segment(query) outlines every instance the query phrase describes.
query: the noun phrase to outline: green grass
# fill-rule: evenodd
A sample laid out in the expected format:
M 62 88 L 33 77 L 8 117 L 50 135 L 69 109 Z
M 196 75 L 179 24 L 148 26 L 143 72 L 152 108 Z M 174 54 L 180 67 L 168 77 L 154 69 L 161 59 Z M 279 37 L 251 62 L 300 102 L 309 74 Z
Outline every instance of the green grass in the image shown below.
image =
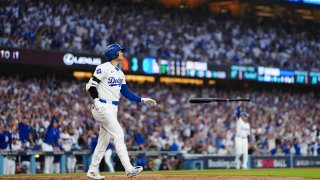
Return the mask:
M 165 175 L 186 176 L 275 176 L 282 177 L 299 177 L 309 179 L 320 179 L 320 168 L 312 168 L 300 169 L 297 168 L 293 169 L 264 169 L 242 170 L 187 170 L 165 171 L 143 171 L 142 174 L 160 174 Z M 85 173 L 76 173 L 72 174 L 56 174 L 54 175 L 63 176 L 70 176 L 74 175 L 81 176 L 81 175 L 85 176 Z M 123 175 L 126 173 L 122 172 L 111 173 L 114 175 Z M 101 172 L 101 174 L 106 175 L 111 175 L 110 173 L 105 172 Z M 39 174 L 36 176 L 46 176 L 48 175 Z M 23 176 L 31 176 L 29 175 L 20 175 Z

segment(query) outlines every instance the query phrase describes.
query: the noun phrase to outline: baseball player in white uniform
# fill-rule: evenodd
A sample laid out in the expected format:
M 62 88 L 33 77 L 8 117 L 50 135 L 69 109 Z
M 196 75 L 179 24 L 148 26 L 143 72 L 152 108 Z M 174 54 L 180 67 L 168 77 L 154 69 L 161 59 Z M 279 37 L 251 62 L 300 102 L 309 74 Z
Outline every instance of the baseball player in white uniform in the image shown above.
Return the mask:
M 87 176 L 94 179 L 103 179 L 106 177 L 99 175 L 99 165 L 108 145 L 110 138 L 114 139 L 115 148 L 128 177 L 137 175 L 144 169 L 140 166 L 133 167 L 130 161 L 127 149 L 124 140 L 124 132 L 117 119 L 117 114 L 120 96 L 121 94 L 126 98 L 132 101 L 138 102 L 142 102 L 148 105 L 154 106 L 157 102 L 149 98 L 142 98 L 130 92 L 126 83 L 124 73 L 117 67 L 123 59 L 123 48 L 118 44 L 111 44 L 105 49 L 105 54 L 107 62 L 97 66 L 92 78 L 91 77 L 86 86 L 86 90 L 90 93 L 94 101 L 92 112 L 94 119 L 100 122 L 100 129 L 98 141 L 93 155 L 91 164 L 87 173 Z
M 109 169 L 110 170 L 108 171 L 113 173 L 115 171 L 114 168 L 112 160 L 112 151 L 113 145 L 111 142 L 108 146 L 108 147 L 105 153 L 104 158 L 105 162 Z
M 240 169 L 240 156 L 243 155 L 243 160 L 242 167 L 243 169 L 247 169 L 248 157 L 248 136 L 250 133 L 250 125 L 248 122 L 249 115 L 245 112 L 240 112 L 240 107 L 237 107 L 237 116 L 236 131 L 235 144 L 236 154 L 235 161 L 236 165 L 236 169 Z

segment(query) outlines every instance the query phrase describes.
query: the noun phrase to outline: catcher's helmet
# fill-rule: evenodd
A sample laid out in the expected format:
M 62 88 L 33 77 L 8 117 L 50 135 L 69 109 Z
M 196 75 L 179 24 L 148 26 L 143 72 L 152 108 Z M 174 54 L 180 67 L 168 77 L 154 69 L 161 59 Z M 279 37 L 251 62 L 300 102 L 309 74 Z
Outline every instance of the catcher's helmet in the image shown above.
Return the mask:
M 105 51 L 105 54 L 107 61 L 110 61 L 117 58 L 119 55 L 120 54 L 116 51 L 123 50 L 125 49 L 123 48 L 118 44 L 112 44 L 108 46 Z

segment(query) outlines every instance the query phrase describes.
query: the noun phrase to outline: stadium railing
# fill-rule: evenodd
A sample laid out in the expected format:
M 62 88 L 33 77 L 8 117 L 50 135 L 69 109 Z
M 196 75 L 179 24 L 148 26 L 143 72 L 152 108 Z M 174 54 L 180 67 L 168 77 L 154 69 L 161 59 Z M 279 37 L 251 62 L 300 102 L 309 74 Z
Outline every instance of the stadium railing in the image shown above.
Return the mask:
M 216 155 L 194 154 L 184 154 L 180 152 L 156 151 L 129 151 L 130 156 L 137 156 L 143 154 L 147 158 L 170 158 L 174 157 L 180 160 L 182 160 L 184 169 L 192 170 L 197 169 L 234 169 L 235 167 L 234 156 L 220 156 Z M 282 156 L 249 156 L 248 169 L 263 168 L 301 168 L 320 167 L 320 156 L 303 156 L 286 155 Z M 50 152 L 34 151 L 30 152 L 20 151 L 4 151 L 0 152 L 0 175 L 4 174 L 3 170 L 5 165 L 4 162 L 4 157 L 23 156 L 30 156 L 30 164 L 31 174 L 36 174 L 36 165 L 37 159 L 41 156 L 47 156 L 60 155 L 60 173 L 67 173 L 67 168 L 66 159 L 68 155 L 82 156 L 82 162 L 78 162 L 83 166 L 82 170 L 85 172 L 87 171 L 91 160 L 92 153 L 88 150 L 82 150 L 84 151 L 62 152 Z

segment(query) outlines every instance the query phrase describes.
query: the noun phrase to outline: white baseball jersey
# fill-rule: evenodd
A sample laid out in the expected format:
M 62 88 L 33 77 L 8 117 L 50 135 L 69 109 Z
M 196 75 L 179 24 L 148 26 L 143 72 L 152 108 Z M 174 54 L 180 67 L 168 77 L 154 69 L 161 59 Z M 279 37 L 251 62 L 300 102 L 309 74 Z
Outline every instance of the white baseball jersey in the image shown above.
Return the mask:
M 18 139 L 14 145 L 12 142 L 11 146 L 11 150 L 13 151 L 17 151 L 21 150 L 21 143 Z
M 109 62 L 107 62 L 97 66 L 93 76 L 97 77 L 101 82 L 98 84 L 97 89 L 99 96 L 100 100 L 101 99 L 112 101 L 119 101 L 120 97 L 120 93 L 121 87 L 122 84 L 126 84 L 125 80 L 125 76 L 123 72 L 118 68 L 114 66 Z
M 71 138 L 70 134 L 66 133 L 61 133 L 60 136 L 60 140 L 62 141 L 61 144 L 64 151 L 71 151 L 72 146 L 73 142 L 72 137 Z
M 236 135 L 237 137 L 246 138 L 250 133 L 250 124 L 247 122 L 243 121 L 241 117 L 239 118 L 238 119 L 236 125 Z

